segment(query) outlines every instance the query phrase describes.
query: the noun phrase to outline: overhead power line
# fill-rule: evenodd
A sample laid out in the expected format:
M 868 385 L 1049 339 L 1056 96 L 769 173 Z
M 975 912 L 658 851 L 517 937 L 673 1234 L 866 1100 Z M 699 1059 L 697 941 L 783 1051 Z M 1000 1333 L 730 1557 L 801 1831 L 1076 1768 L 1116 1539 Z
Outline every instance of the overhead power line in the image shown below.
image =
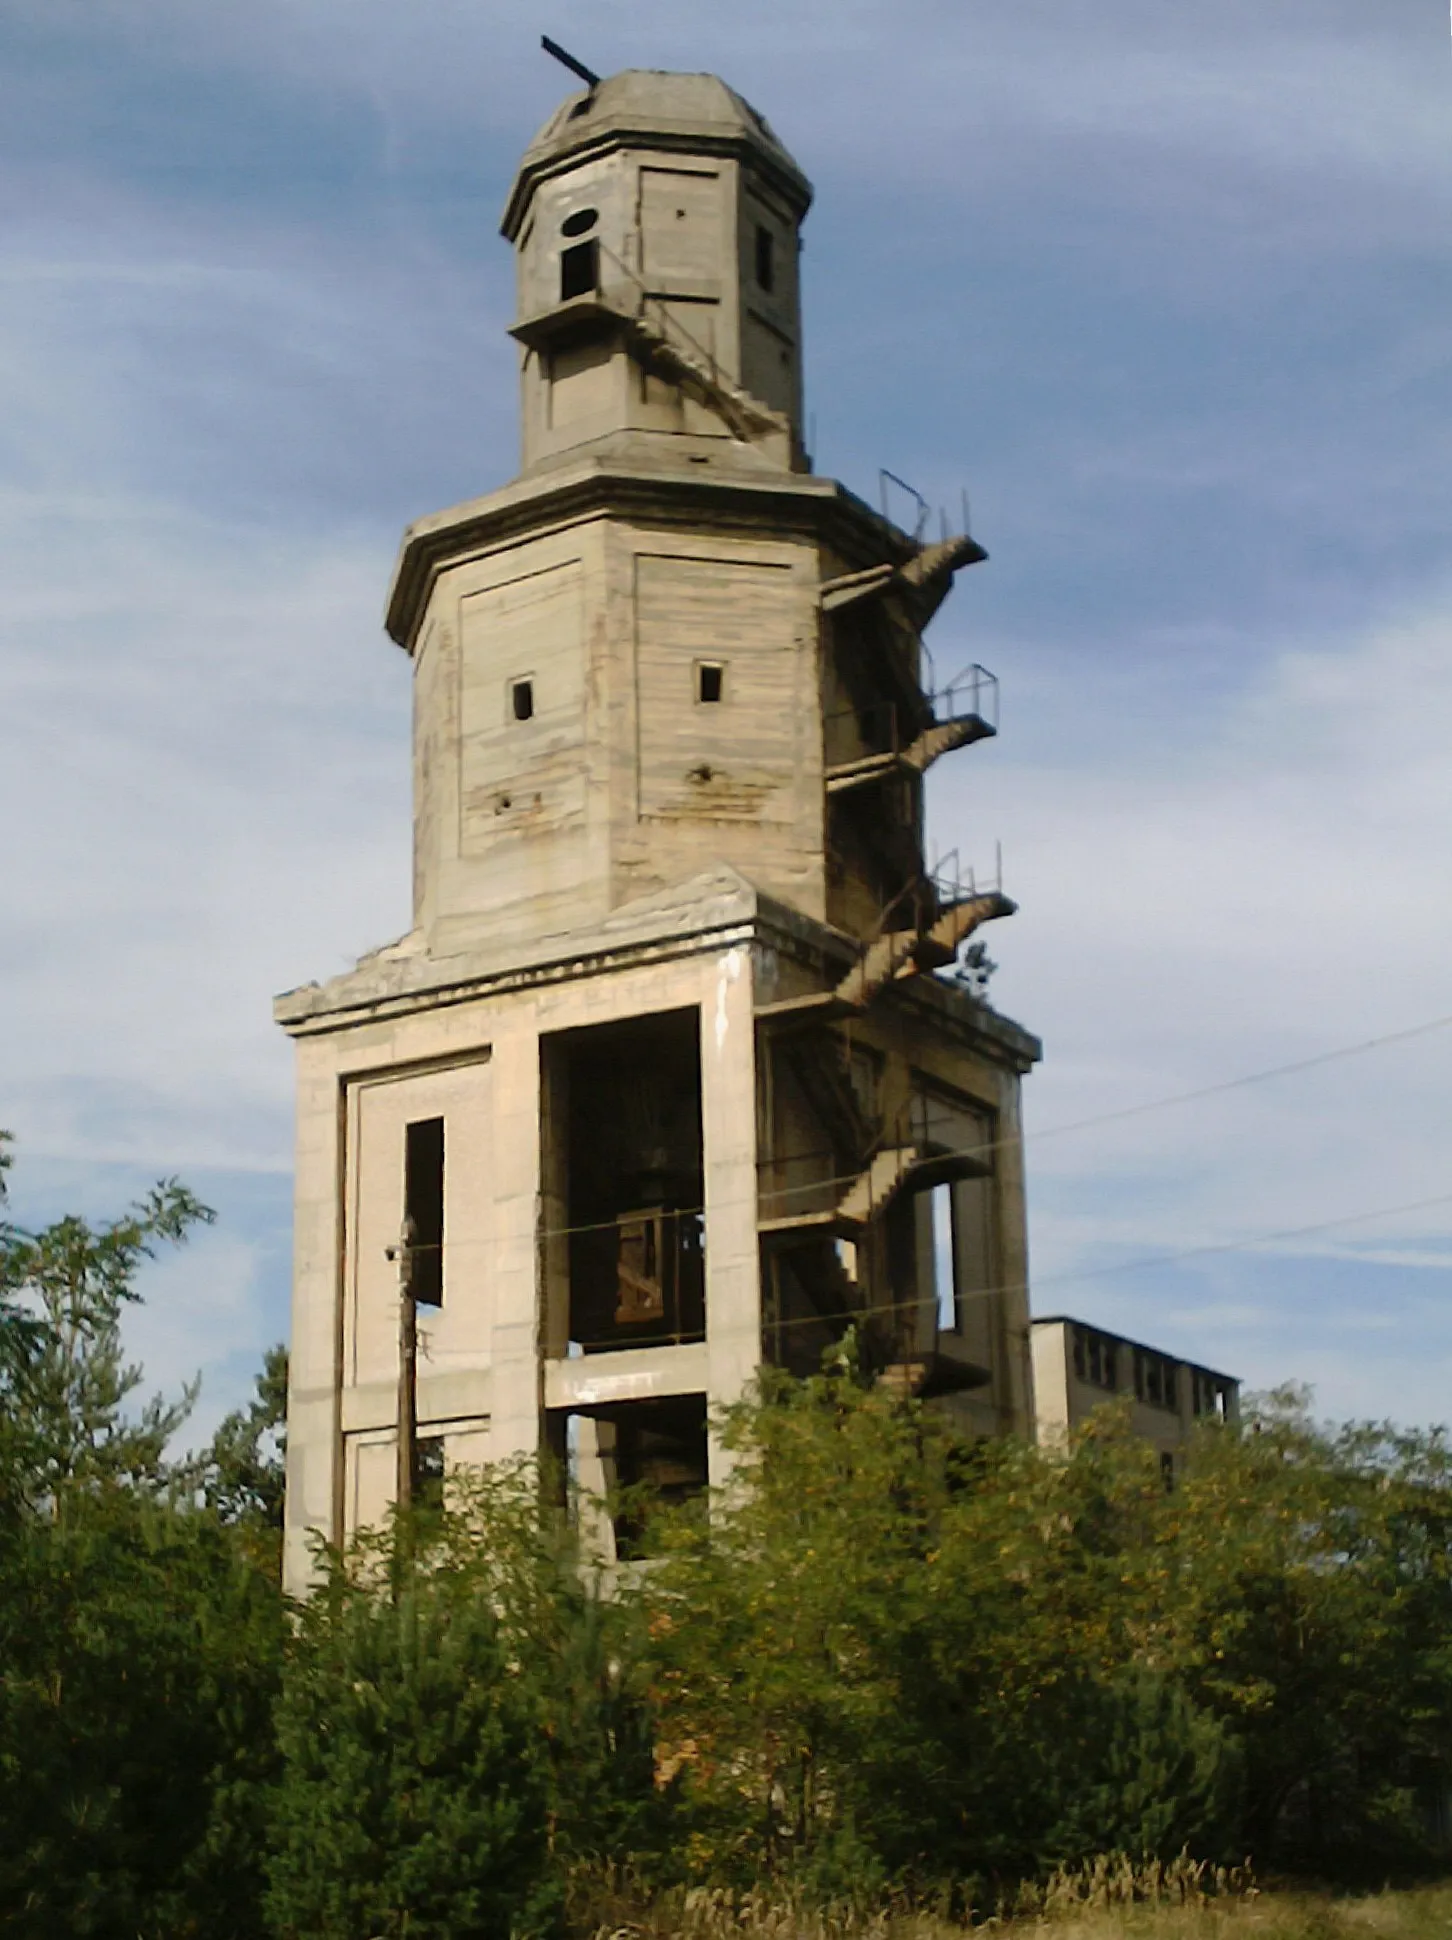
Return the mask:
M 1405 1029 L 1206 1086 L 1023 1135 L 1023 1142 L 1080 1131 L 1307 1070 L 1422 1036 L 1452 1025 L 1452 1013 Z M 720 1195 L 710 1209 L 716 1211 L 754 1201 L 779 1202 L 820 1194 L 836 1186 L 849 1187 L 860 1175 L 857 1171 L 819 1176 L 786 1186 L 758 1185 L 751 1195 Z M 615 1225 L 613 1218 L 538 1228 L 534 1236 L 537 1241 L 608 1229 Z M 802 1163 L 815 1158 L 832 1159 L 836 1155 L 828 1148 L 776 1154 L 762 1165 Z M 1403 1207 L 1383 1209 L 1325 1223 L 1329 1226 L 1380 1217 L 1444 1202 L 1440 1197 Z M 1189 1253 L 1166 1256 L 1174 1259 L 1268 1242 L 1277 1236 L 1269 1235 L 1219 1246 L 1190 1249 Z M 971 1149 L 983 1157 L 1019 1142 L 1015 1136 L 980 1142 Z M 451 1241 L 460 1250 L 513 1243 L 483 1239 Z M 704 1215 L 709 1208 L 702 1205 L 672 1208 L 678 1216 Z M 1298 1228 L 1280 1237 L 1302 1237 L 1322 1227 Z M 1117 1268 L 1093 1269 L 1093 1273 L 1128 1270 Z
M 1039 1287 L 1178 1263 L 1193 1258 L 1254 1248 L 1307 1237 L 1326 1231 L 1418 1211 L 1452 1202 L 1452 1193 L 1444 1193 L 1415 1201 L 1353 1213 L 1293 1228 L 1261 1233 L 1230 1241 L 1207 1243 L 1165 1254 L 1099 1267 L 1040 1277 L 1033 1283 Z
M 1062 1124 L 1022 1133 L 1023 1143 L 1085 1130 L 1315 1068 L 1419 1037 L 1452 1026 L 1452 1013 L 1393 1033 L 1339 1047 L 1305 1058 L 1193 1089 Z M 785 1197 L 835 1184 L 851 1184 L 851 1176 L 818 1179 L 805 1186 L 765 1190 L 763 1197 Z M 769 1163 L 786 1164 L 836 1156 L 828 1147 L 777 1153 Z M 1019 1142 L 1015 1135 L 981 1143 L 972 1149 L 983 1157 Z
M 1205 1244 L 1171 1253 L 1037 1278 L 1032 1286 L 1059 1285 L 1152 1267 L 1170 1265 L 1197 1257 L 1252 1249 L 1448 1203 L 1452 1203 L 1452 1192 L 1411 1202 L 1368 1210 L 1293 1228 L 1251 1235 L 1235 1240 Z M 817 1325 L 838 1320 L 860 1320 L 916 1310 L 922 1303 L 919 1295 L 904 1299 L 829 1310 L 814 1309 L 810 1314 L 769 1321 L 774 1330 Z M 1031 1291 L 1028 1281 L 964 1289 L 958 1296 L 959 1304 Z M 477 1358 L 477 1349 L 428 1349 L 431 1358 Z
M 1176 1094 L 1026 1134 L 1024 1139 L 1040 1139 L 1091 1128 L 1180 1104 L 1196 1101 L 1236 1089 L 1301 1072 L 1418 1037 L 1452 1025 L 1452 1013 L 1397 1032 L 1326 1051 L 1309 1057 Z

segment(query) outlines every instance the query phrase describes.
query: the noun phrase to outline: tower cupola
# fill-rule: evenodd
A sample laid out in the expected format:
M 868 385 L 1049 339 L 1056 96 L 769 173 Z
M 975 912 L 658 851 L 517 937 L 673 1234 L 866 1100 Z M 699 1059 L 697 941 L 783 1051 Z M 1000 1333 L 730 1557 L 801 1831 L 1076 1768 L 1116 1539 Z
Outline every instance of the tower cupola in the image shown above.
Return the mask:
M 756 460 L 778 469 L 802 469 L 799 229 L 811 200 L 811 186 L 760 114 L 716 76 L 630 70 L 568 98 L 528 146 L 510 191 L 501 227 L 517 257 L 517 318 L 511 332 L 522 346 L 523 462 L 526 470 L 587 443 L 621 437 L 732 439 Z

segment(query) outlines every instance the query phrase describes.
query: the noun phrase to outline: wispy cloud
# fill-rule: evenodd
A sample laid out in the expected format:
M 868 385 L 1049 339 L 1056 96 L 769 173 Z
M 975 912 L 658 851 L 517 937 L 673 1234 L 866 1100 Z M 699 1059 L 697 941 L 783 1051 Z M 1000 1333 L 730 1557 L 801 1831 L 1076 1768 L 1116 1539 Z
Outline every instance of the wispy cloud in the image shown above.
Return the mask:
M 861 489 L 885 461 L 952 505 L 967 474 L 995 561 L 969 578 L 934 629 L 940 665 L 988 659 L 1005 678 L 1004 735 L 934 777 L 939 839 L 982 857 L 1001 835 L 1022 913 L 994 939 L 1001 1003 L 1047 1037 L 1046 1066 L 1030 1082 L 1031 1131 L 1447 1011 L 1448 451 L 1446 21 L 1412 0 L 1234 0 L 1196 10 L 1137 0 L 798 5 L 561 0 L 550 30 L 596 63 L 718 68 L 767 112 L 818 184 L 808 235 L 809 369 L 823 461 Z M 518 150 L 563 92 L 525 0 L 399 8 L 392 0 L 258 0 L 246 9 L 116 0 L 78 11 L 13 0 L 0 24 L 0 293 L 0 824 L 7 832 L 0 1120 L 17 1125 L 44 1189 L 94 1203 L 151 1169 L 211 1177 L 229 1223 L 156 1278 L 144 1342 L 163 1379 L 207 1362 L 216 1407 L 237 1396 L 282 1311 L 291 1060 L 268 1015 L 272 991 L 334 970 L 407 924 L 408 666 L 379 633 L 381 596 L 402 522 L 503 480 L 516 464 L 510 263 L 493 227 Z M 1445 1179 L 1449 1046 L 1431 1038 L 1317 1073 L 1030 1148 L 1035 1260 L 1043 1279 L 1406 1200 Z M 1413 1219 L 1082 1283 L 1096 1314 L 1259 1378 L 1317 1377 L 1329 1406 L 1415 1414 L 1446 1408 L 1445 1222 Z

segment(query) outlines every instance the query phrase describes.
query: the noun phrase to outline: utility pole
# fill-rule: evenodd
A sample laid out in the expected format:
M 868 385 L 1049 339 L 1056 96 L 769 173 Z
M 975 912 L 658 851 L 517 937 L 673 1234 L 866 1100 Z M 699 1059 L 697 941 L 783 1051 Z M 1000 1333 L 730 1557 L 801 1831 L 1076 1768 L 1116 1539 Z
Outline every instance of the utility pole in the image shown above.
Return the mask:
M 416 1228 L 410 1215 L 404 1219 L 398 1244 L 387 1249 L 387 1257 L 397 1262 L 399 1275 L 399 1364 L 396 1485 L 395 1500 L 398 1511 L 406 1514 L 414 1501 L 417 1470 L 417 1309 L 413 1280 Z

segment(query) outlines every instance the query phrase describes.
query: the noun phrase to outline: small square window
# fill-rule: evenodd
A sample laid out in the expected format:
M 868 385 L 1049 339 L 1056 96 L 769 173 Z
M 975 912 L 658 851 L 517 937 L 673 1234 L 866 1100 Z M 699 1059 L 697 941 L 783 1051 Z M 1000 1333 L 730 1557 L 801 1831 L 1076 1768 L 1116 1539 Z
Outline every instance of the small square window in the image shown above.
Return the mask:
M 723 701 L 725 668 L 723 663 L 697 662 L 696 698 L 700 704 L 717 704 Z
M 522 722 L 530 720 L 534 714 L 534 699 L 532 678 L 522 678 L 510 683 L 510 697 L 512 717 L 515 721 Z

